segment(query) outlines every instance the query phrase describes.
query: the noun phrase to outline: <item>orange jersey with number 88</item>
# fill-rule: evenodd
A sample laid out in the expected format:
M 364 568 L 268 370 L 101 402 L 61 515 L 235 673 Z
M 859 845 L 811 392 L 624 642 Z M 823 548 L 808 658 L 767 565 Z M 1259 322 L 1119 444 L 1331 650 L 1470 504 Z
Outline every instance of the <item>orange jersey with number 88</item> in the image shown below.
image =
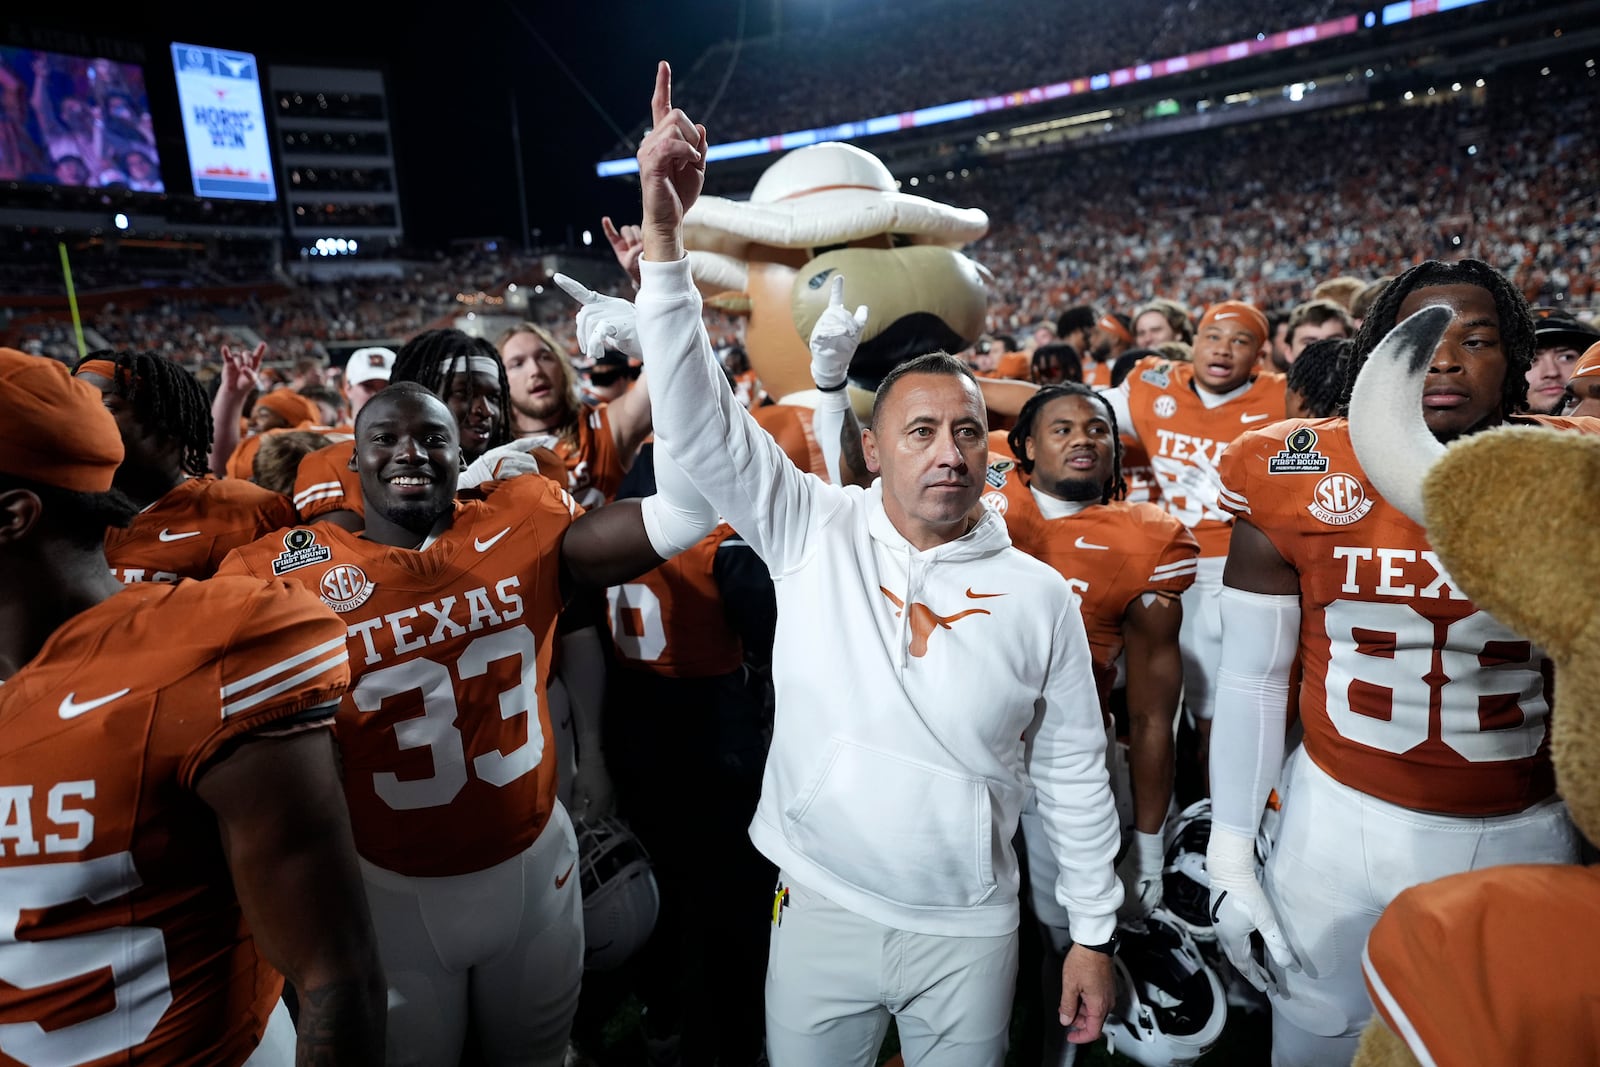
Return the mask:
M 1481 817 L 1519 811 L 1553 794 L 1553 774 L 1548 755 L 1551 665 L 1541 652 L 1473 604 L 1455 585 L 1420 527 L 1379 497 L 1356 460 L 1346 419 L 1286 421 L 1238 440 L 1221 460 L 1222 507 L 1258 528 L 1300 575 L 1302 615 L 1299 654 L 1304 673 L 1300 701 L 1306 751 L 1325 771 L 1346 785 L 1407 808 Z

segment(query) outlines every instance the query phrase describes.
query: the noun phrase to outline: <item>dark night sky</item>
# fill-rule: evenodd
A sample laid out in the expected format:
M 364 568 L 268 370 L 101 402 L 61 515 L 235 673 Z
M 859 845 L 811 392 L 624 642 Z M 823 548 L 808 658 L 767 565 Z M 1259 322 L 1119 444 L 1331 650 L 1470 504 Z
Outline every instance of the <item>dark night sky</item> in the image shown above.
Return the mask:
M 519 103 L 531 226 L 543 229 L 546 242 L 563 238 L 567 228 L 595 227 L 603 212 L 637 218 L 637 189 L 624 180 L 600 181 L 591 168 L 617 140 L 517 17 L 526 19 L 619 125 L 628 131 L 646 121 L 655 59 L 666 58 L 684 75 L 708 45 L 734 35 L 741 1 L 747 3 L 747 37 L 768 31 L 774 0 L 491 0 L 380 5 L 336 2 L 238 5 L 174 0 L 168 3 L 133 4 L 90 21 L 79 4 L 67 4 L 58 27 L 86 35 L 139 42 L 146 48 L 146 71 L 159 126 L 161 81 L 172 91 L 166 44 L 174 39 L 255 52 L 262 62 L 379 67 L 388 79 L 405 224 L 413 242 L 433 245 L 455 236 L 515 235 L 518 228 L 509 100 L 514 92 Z M 785 0 L 788 25 L 812 15 L 813 0 Z M 49 17 L 35 9 L 24 18 L 29 27 L 50 26 Z M 15 40 L 16 15 L 0 21 Z M 165 117 L 176 125 L 175 99 Z M 182 157 L 176 142 L 161 149 Z

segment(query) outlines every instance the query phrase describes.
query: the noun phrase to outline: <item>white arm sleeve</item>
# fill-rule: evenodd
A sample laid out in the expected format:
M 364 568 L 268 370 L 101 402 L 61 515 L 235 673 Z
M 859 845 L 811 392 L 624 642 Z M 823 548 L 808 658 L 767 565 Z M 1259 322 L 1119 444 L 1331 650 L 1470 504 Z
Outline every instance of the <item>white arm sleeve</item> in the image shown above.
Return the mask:
M 1210 771 L 1214 827 L 1223 827 L 1253 840 L 1268 795 L 1278 780 L 1283 761 L 1290 672 L 1297 654 L 1301 610 L 1299 596 L 1258 594 L 1224 586 L 1221 593 L 1222 650 L 1216 688 L 1216 705 L 1210 744 Z
M 834 391 L 822 391 L 816 408 L 813 423 L 813 431 L 818 441 L 824 458 L 826 470 L 831 484 L 841 486 L 845 484 L 841 471 L 842 435 L 850 402 L 847 388 Z
M 772 438 L 735 399 L 715 358 L 701 318 L 701 302 L 685 259 L 674 262 L 641 261 L 642 284 L 636 301 L 639 336 L 651 382 L 654 428 L 658 449 L 669 449 L 695 487 L 764 560 L 775 575 L 788 571 L 808 551 L 811 531 L 843 505 L 845 493 L 796 468 Z
M 1106 732 L 1092 673 L 1091 655 L 1075 598 L 1058 619 L 1053 645 L 1055 653 L 1033 725 L 1026 737 L 1026 771 L 1037 792 L 1037 808 L 1047 840 L 1058 862 L 1059 874 L 1055 889 L 1056 900 L 1067 910 L 1073 939 L 1081 944 L 1102 944 L 1112 937 L 1124 891 L 1114 866 L 1119 844 L 1119 826 L 1106 763 Z
M 641 502 L 642 518 L 653 549 L 664 559 L 669 559 L 691 547 L 709 534 L 717 525 L 718 513 L 697 489 L 672 456 L 658 441 L 654 451 L 656 492 Z

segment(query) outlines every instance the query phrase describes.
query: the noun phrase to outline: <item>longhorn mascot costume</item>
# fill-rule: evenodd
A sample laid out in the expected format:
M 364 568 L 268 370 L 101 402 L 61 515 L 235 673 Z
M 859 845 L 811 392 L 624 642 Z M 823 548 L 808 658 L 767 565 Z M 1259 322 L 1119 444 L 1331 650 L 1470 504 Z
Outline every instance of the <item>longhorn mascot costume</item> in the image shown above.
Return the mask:
M 1444 448 L 1434 440 L 1419 416 L 1426 365 L 1411 367 L 1375 355 L 1359 378 L 1350 409 L 1351 436 L 1363 466 L 1383 496 L 1428 529 L 1429 540 L 1464 593 L 1517 632 L 1545 647 L 1556 666 L 1551 753 L 1560 791 L 1575 823 L 1591 843 L 1600 843 L 1600 604 L 1592 591 L 1600 554 L 1593 500 L 1600 489 L 1600 437 L 1529 427 L 1494 428 Z M 1600 867 L 1514 864 L 1448 877 L 1406 890 L 1389 905 L 1370 935 L 1362 963 L 1377 1012 L 1364 1034 L 1354 1067 L 1465 1067 L 1482 1064 L 1531 1064 L 1591 1067 L 1600 1063 L 1600 1005 L 1592 975 L 1600 952 Z
M 824 142 L 791 152 L 764 171 L 747 202 L 702 195 L 685 218 L 685 237 L 695 281 L 706 297 L 725 307 L 749 307 L 745 350 L 763 385 L 779 405 L 757 410 L 758 418 L 802 468 L 822 472 L 809 416 L 818 396 L 811 379 L 808 337 L 828 302 L 831 277 L 844 275 L 849 304 L 867 306 L 872 312 L 850 366 L 853 406 L 865 419 L 876 384 L 896 363 L 937 349 L 956 353 L 974 342 L 984 328 L 988 272 L 958 250 L 988 232 L 988 218 L 981 210 L 957 208 L 897 191 L 892 174 L 874 155 L 841 142 Z

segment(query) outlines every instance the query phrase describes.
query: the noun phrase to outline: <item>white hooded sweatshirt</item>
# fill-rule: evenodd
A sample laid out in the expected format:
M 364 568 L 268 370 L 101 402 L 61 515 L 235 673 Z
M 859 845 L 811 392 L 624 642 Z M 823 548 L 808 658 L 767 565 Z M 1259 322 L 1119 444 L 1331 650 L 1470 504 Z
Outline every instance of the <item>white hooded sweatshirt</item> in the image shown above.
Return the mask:
M 920 552 L 897 531 L 883 509 L 881 489 L 837 488 L 798 470 L 733 397 L 712 352 L 687 262 L 644 262 L 636 313 L 650 383 L 657 447 L 669 450 L 706 498 L 766 561 L 775 583 L 779 615 L 773 661 L 777 720 L 751 836 L 760 851 L 796 880 L 852 912 L 897 929 L 939 935 L 998 936 L 1017 928 L 1019 873 L 1012 840 L 1030 781 L 1061 873 L 1056 889 L 1077 941 L 1094 945 L 1111 939 L 1123 890 L 1113 871 L 1119 831 L 1105 765 L 1105 735 L 1077 600 L 1056 571 L 1013 548 L 1003 523 L 988 512 L 966 536 Z

